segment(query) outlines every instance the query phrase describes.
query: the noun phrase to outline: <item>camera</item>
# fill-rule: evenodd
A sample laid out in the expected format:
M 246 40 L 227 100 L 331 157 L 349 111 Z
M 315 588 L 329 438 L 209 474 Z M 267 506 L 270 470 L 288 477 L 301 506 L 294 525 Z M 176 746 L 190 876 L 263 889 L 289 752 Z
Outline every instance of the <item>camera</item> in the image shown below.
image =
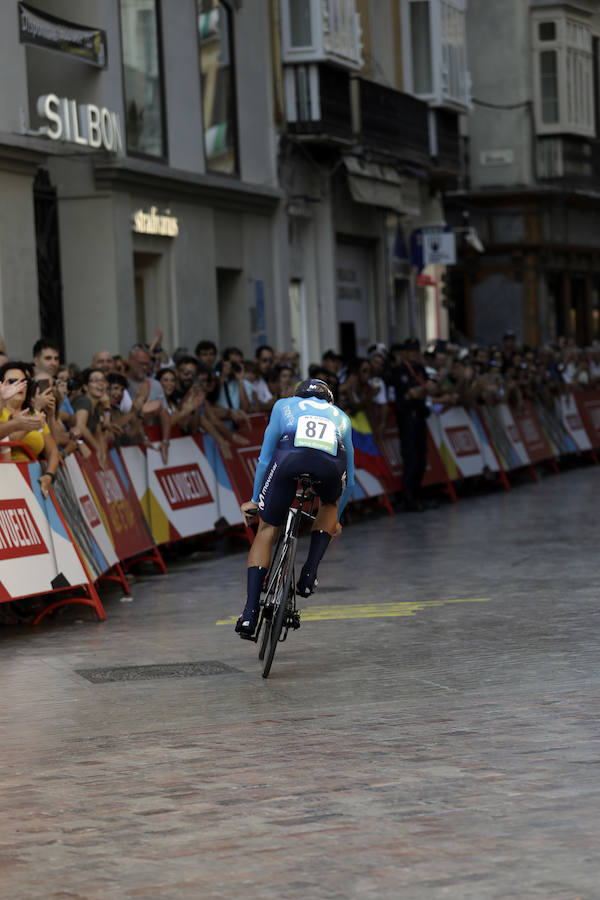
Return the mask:
M 232 361 L 231 364 L 231 368 L 233 372 L 237 374 L 242 372 L 242 367 L 238 362 Z

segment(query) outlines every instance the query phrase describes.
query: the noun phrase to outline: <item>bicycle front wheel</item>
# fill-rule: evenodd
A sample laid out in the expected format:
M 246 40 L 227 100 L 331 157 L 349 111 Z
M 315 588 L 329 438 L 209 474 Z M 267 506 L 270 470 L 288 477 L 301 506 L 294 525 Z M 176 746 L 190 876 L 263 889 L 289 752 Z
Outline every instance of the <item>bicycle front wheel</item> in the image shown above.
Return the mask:
M 292 547 L 290 546 L 284 565 L 284 569 L 280 583 L 280 588 L 277 595 L 269 637 L 269 644 L 267 656 L 263 668 L 263 678 L 268 677 L 283 627 L 290 592 L 293 588 L 292 584 L 293 572 L 293 560 Z

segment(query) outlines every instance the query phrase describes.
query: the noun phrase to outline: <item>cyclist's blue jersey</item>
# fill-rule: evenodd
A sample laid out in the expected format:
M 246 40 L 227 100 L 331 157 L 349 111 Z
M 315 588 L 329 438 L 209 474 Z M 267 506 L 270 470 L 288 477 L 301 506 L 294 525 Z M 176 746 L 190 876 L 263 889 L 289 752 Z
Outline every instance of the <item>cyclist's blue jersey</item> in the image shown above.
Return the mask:
M 273 407 L 270 420 L 265 433 L 254 480 L 253 502 L 258 503 L 261 490 L 269 463 L 275 451 L 312 450 L 319 454 L 326 454 L 346 461 L 346 483 L 338 505 L 340 515 L 352 492 L 354 484 L 354 458 L 352 440 L 352 427 L 348 416 L 338 407 L 315 397 L 305 398 L 295 397 L 279 399 Z

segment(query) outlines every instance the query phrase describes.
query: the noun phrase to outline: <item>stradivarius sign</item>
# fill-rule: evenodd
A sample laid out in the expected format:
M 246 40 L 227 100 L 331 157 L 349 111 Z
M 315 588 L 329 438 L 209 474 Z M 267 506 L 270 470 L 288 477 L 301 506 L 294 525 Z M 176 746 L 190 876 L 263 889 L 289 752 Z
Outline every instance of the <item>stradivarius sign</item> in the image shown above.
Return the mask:
M 49 122 L 40 130 L 53 140 L 61 140 L 97 149 L 102 147 L 111 153 L 123 153 L 122 135 L 119 115 L 105 107 L 99 107 L 94 104 L 78 104 L 74 99 L 60 98 L 55 94 L 51 93 L 39 97 L 37 101 L 37 111 L 39 116 Z

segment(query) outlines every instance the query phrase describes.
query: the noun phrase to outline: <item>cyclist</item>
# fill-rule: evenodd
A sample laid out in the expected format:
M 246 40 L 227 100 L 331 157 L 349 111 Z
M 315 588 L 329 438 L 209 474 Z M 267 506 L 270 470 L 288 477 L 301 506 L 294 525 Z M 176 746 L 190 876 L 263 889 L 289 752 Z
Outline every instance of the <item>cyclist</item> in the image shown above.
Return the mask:
M 332 537 L 342 531 L 339 519 L 354 485 L 354 461 L 351 424 L 348 416 L 333 403 L 333 395 L 327 383 L 317 379 L 309 379 L 298 384 L 293 397 L 280 399 L 275 404 L 265 434 L 256 472 L 252 499 L 241 506 L 246 522 L 258 509 L 259 527 L 248 557 L 246 605 L 234 629 L 244 638 L 252 638 L 258 622 L 260 593 L 270 562 L 273 545 L 294 498 L 299 474 L 311 474 L 318 482 L 315 489 L 320 499 L 319 509 L 313 525 L 308 556 L 299 576 L 297 591 L 300 596 L 307 597 L 314 591 L 318 566 Z

